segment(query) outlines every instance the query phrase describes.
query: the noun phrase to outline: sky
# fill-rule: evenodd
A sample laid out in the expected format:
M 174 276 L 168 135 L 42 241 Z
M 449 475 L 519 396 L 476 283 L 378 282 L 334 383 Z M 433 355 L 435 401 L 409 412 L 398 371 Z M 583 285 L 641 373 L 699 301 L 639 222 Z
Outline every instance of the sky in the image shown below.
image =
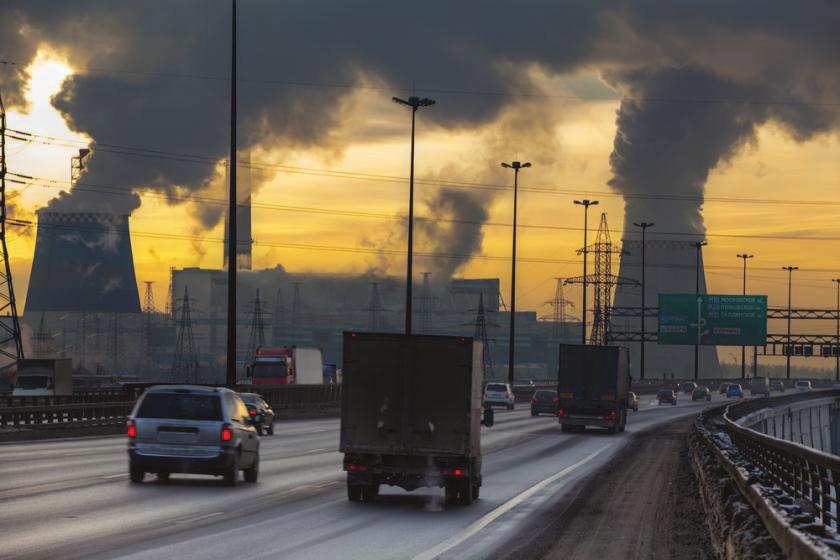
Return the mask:
M 756 24 L 715 20 L 713 2 L 707 14 L 660 14 L 657 51 L 637 37 L 642 27 L 633 13 L 598 14 L 613 30 L 587 48 L 592 52 L 555 54 L 545 47 L 520 46 L 532 38 L 519 36 L 497 46 L 470 30 L 449 53 L 497 61 L 486 73 L 468 60 L 438 74 L 421 65 L 412 86 L 418 95 L 434 97 L 438 104 L 417 113 L 417 215 L 463 218 L 467 206 L 485 222 L 469 232 L 444 223 L 417 226 L 418 251 L 469 253 L 464 259 L 416 258 L 415 271 L 442 270 L 460 277 L 500 277 L 503 296 L 508 300 L 513 176 L 500 167 L 501 161 L 531 161 L 534 165 L 520 174 L 517 306 L 550 316 L 556 278 L 581 274 L 582 211 L 572 200 L 591 197 L 601 201 L 590 216 L 590 227 L 604 211 L 617 242 L 629 221 L 645 214 L 645 201 L 626 206 L 621 194 L 643 191 L 706 198 L 702 204 L 660 201 L 659 228 L 705 235 L 706 279 L 711 293 L 741 292 L 741 252 L 752 253 L 747 290 L 768 295 L 771 307 L 787 305 L 787 274 L 780 267 L 794 264 L 794 307 L 834 307 L 840 266 L 835 248 L 840 241 L 838 132 L 832 123 L 838 102 L 826 87 L 840 80 L 815 28 L 813 40 L 798 33 L 811 22 L 784 23 L 769 10 Z M 8 128 L 41 135 L 37 142 L 8 141 L 8 169 L 40 179 L 26 185 L 10 184 L 13 218 L 28 219 L 69 186 L 70 157 L 91 141 L 208 156 L 208 162 L 161 161 L 95 150 L 87 182 L 125 190 L 125 196 L 102 197 L 129 204 L 137 282 L 155 281 L 155 299 L 162 308 L 170 267 L 222 266 L 224 155 L 227 138 L 226 81 L 206 78 L 225 73 L 205 61 L 227 44 L 208 32 L 222 16 L 208 10 L 220 2 L 178 2 L 187 17 L 194 6 L 204 8 L 195 34 L 170 22 L 155 31 L 159 43 L 140 64 L 135 36 L 105 33 L 101 51 L 89 51 L 82 19 L 69 24 L 56 13 L 35 33 L 46 16 L 20 8 L 23 54 L 0 41 L 0 74 L 0 89 L 8 107 Z M 253 170 L 256 191 L 253 198 L 254 269 L 281 265 L 291 271 L 403 274 L 404 237 L 403 218 L 406 212 L 410 114 L 390 99 L 411 94 L 408 77 L 383 51 L 392 34 L 357 48 L 346 65 L 319 71 L 316 47 L 300 44 L 286 68 L 260 49 L 260 36 L 241 38 L 241 55 L 257 61 L 242 63 L 243 144 L 263 170 Z M 34 249 L 34 229 L 12 228 L 8 245 L 21 308 Z M 697 18 L 718 36 L 691 53 L 682 52 L 670 17 Z M 752 59 L 742 52 L 723 62 L 716 49 L 739 36 L 758 45 Z M 784 41 L 779 52 L 800 56 L 801 65 L 770 64 L 757 48 Z M 641 54 L 631 61 L 610 42 L 636 24 L 625 48 Z M 98 197 L 80 192 L 52 204 L 83 208 Z M 324 49 L 340 44 L 338 30 L 324 30 Z M 105 11 L 117 23 L 141 16 Z M 243 7 L 244 26 L 262 5 Z M 566 286 L 567 297 L 579 303 L 580 287 Z M 657 137 L 646 152 L 639 151 L 645 134 Z M 801 325 L 810 332 L 833 330 L 817 323 Z M 276 65 L 284 70 L 282 88 L 274 84 Z M 151 11 L 139 21 L 145 26 L 161 15 Z M 184 50 L 177 75 L 166 73 Z M 182 31 L 181 42 L 163 36 Z

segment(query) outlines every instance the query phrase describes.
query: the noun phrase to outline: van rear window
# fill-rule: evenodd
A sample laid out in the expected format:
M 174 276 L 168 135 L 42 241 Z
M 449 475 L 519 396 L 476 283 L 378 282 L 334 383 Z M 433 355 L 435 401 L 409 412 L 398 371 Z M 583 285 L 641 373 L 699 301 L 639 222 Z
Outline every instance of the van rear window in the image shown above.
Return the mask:
M 218 395 L 205 395 L 170 393 L 150 393 L 145 395 L 137 413 L 136 418 L 149 418 L 187 420 L 195 420 L 218 421 L 222 420 L 221 403 Z
M 488 384 L 487 387 L 487 391 L 500 392 L 506 392 L 507 390 L 507 386 L 503 384 Z

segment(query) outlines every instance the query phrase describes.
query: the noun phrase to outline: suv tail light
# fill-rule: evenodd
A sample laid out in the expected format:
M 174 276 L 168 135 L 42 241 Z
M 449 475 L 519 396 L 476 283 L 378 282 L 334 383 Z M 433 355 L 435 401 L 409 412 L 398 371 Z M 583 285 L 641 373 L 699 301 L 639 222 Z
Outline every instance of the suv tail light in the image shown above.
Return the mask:
M 222 442 L 227 442 L 233 440 L 233 430 L 231 424 L 224 424 L 221 431 L 220 438 Z
M 127 434 L 128 438 L 132 439 L 136 437 L 137 432 L 135 422 L 131 419 L 127 421 Z

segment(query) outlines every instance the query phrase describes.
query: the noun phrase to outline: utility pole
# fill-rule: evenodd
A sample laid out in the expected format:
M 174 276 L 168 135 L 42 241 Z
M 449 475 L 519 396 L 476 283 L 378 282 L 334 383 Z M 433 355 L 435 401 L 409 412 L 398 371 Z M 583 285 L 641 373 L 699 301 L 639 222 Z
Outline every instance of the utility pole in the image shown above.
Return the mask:
M 511 295 L 509 340 L 509 348 L 508 381 L 512 386 L 514 382 L 515 344 L 516 281 L 516 262 L 517 218 L 518 176 L 521 168 L 522 169 L 531 167 L 531 162 L 524 162 L 514 161 L 511 163 L 501 163 L 502 168 L 514 169 L 514 193 L 513 216 L 512 249 Z
M 153 323 L 155 311 L 153 288 L 153 281 L 145 281 L 144 301 L 142 311 L 143 328 L 142 345 L 142 349 L 143 353 L 142 362 L 145 366 L 143 374 L 146 380 L 155 380 L 155 376 L 151 375 L 154 364 L 152 347 L 153 329 Z
M 835 371 L 835 380 L 840 382 L 840 278 L 835 278 L 831 280 L 837 285 L 837 295 L 836 310 L 837 314 L 836 331 L 836 337 L 834 345 L 832 345 L 832 352 L 835 356 L 836 360 Z
M 483 302 L 483 292 L 479 292 L 479 302 L 475 325 L 474 338 L 481 341 L 483 346 L 483 382 L 487 382 L 493 378 L 492 357 L 490 351 L 487 330 L 486 312 Z
M 420 332 L 423 334 L 429 334 L 432 329 L 431 325 L 432 303 L 432 295 L 429 278 L 431 273 L 429 272 L 423 272 L 423 281 L 420 305 L 421 309 L 420 322 Z
M 406 307 L 405 334 L 410 336 L 412 329 L 412 288 L 413 244 L 413 223 L 414 201 L 414 165 L 415 143 L 415 129 L 416 113 L 419 108 L 432 106 L 436 103 L 435 100 L 413 96 L 405 100 L 394 96 L 392 100 L 401 105 L 405 105 L 411 108 L 411 139 L 410 162 L 409 204 L 408 223 L 407 273 L 406 282 Z
M 236 52 L 237 46 L 237 5 L 236 0 L 232 0 L 231 39 L 231 65 L 230 128 L 229 195 L 228 218 L 228 279 L 227 304 L 226 385 L 232 388 L 236 383 L 237 326 L 236 299 L 237 264 L 236 251 L 238 246 L 237 231 L 237 183 L 236 179 L 237 159 L 237 60 Z
M 6 180 L 7 168 L 5 145 L 6 123 L 6 115 L 1 94 L 0 97 L 0 252 L 1 264 L 0 269 L 0 315 L 6 316 L 4 320 L 0 321 L 0 354 L 13 361 L 2 365 L 0 369 L 4 369 L 15 366 L 19 360 L 25 357 L 22 343 L 21 332 L 14 291 L 6 238 L 6 221 L 7 217 L 6 198 Z M 14 351 L 9 351 L 5 349 L 9 343 L 14 343 Z
M 743 295 L 746 295 L 746 282 L 747 264 L 747 260 L 755 256 L 751 254 L 744 253 L 736 255 L 743 260 Z M 746 378 L 746 367 L 745 346 L 742 345 L 742 353 L 741 374 L 741 378 L 744 379 Z
M 291 336 L 293 343 L 297 344 L 298 335 L 298 331 L 300 323 L 301 307 L 300 282 L 294 282 L 293 285 L 294 286 L 292 307 L 291 326 L 292 331 Z
M 634 222 L 635 226 L 641 228 L 642 232 L 642 263 L 641 300 L 641 329 L 640 352 L 640 379 L 645 380 L 645 323 L 646 319 L 645 292 L 645 264 L 646 242 L 646 229 L 655 225 L 653 222 Z
M 188 289 L 185 285 L 183 302 L 180 311 L 175 353 L 171 373 L 171 379 L 176 382 L 183 383 L 194 383 L 198 382 L 199 367 L 192 327 Z
M 574 200 L 574 204 L 584 206 L 584 243 L 582 251 L 583 255 L 582 305 L 581 314 L 581 334 L 582 344 L 586 345 L 586 328 L 587 294 L 587 267 L 588 249 L 587 245 L 588 219 L 588 211 L 589 207 L 599 204 L 597 200 L 582 199 L 584 200 Z
M 790 380 L 790 357 L 793 350 L 791 342 L 791 317 L 792 311 L 791 307 L 792 291 L 792 272 L 799 269 L 798 267 L 792 266 L 788 266 L 781 269 L 788 271 L 789 280 L 788 283 L 788 302 L 787 325 L 787 343 L 785 351 L 786 357 L 786 378 Z
M 285 325 L 285 309 L 283 305 L 282 292 L 282 288 L 278 287 L 276 295 L 274 316 L 272 326 L 272 344 L 275 346 L 280 346 L 283 332 Z
M 705 241 L 692 242 L 692 244 L 696 249 L 696 289 L 695 294 L 698 299 L 700 298 L 700 259 L 702 247 L 707 245 L 709 242 Z M 701 334 L 701 323 L 700 308 L 698 304 L 697 331 L 698 329 L 698 341 L 694 346 L 694 378 L 695 380 L 699 379 L 699 342 Z

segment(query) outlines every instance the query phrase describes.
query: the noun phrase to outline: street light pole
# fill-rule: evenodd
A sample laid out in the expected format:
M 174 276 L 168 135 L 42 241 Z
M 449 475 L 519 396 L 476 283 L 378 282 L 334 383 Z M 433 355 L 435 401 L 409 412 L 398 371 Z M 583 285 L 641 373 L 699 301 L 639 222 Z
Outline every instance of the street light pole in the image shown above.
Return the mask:
M 410 166 L 409 203 L 408 228 L 407 269 L 406 286 L 406 303 L 405 334 L 410 336 L 412 329 L 412 314 L 413 240 L 414 183 L 415 126 L 416 113 L 419 108 L 434 105 L 435 101 L 431 99 L 412 96 L 406 100 L 396 97 L 391 98 L 394 102 L 411 108 L 411 133 Z
M 237 127 L 237 7 L 236 0 L 232 0 L 231 81 L 230 112 L 230 144 L 228 226 L 228 264 L 226 357 L 226 385 L 231 388 L 236 384 L 237 372 L 236 356 L 237 344 L 237 303 L 236 299 L 237 287 L 237 249 L 238 245 L 237 230 Z
M 581 330 L 582 344 L 586 345 L 586 324 L 587 290 L 587 265 L 588 249 L 587 244 L 588 222 L 588 211 L 589 207 L 599 204 L 597 200 L 582 199 L 584 200 L 574 200 L 574 204 L 584 206 L 584 235 L 583 258 L 582 302 L 581 317 Z
M 746 282 L 747 260 L 752 258 L 755 256 L 751 254 L 742 253 L 744 254 L 738 254 L 737 257 L 743 259 L 743 295 L 746 295 Z M 746 375 L 745 356 L 745 346 L 742 345 L 742 355 L 741 374 L 741 378 L 745 379 Z
M 502 168 L 514 169 L 514 194 L 513 217 L 512 254 L 511 293 L 509 345 L 508 381 L 512 386 L 514 382 L 515 344 L 515 333 L 516 271 L 516 250 L 517 228 L 517 208 L 518 176 L 520 169 L 531 167 L 531 163 L 527 162 L 523 163 L 518 161 L 514 161 L 511 163 L 502 163 Z
M 700 262 L 701 248 L 707 245 L 707 241 L 692 242 L 692 244 L 696 249 L 696 290 L 695 294 L 699 299 L 700 295 Z M 694 378 L 695 380 L 699 379 L 699 344 L 695 342 L 694 349 Z M 698 308 L 697 326 L 698 332 L 698 343 L 700 338 L 701 320 L 700 313 Z
M 799 269 L 798 267 L 792 266 L 788 266 L 781 269 L 788 271 L 789 276 L 788 289 L 788 302 L 787 325 L 787 343 L 785 351 L 786 357 L 786 378 L 790 380 L 790 355 L 792 351 L 791 338 L 791 314 L 792 278 L 792 272 Z
M 640 379 L 645 380 L 645 313 L 646 309 L 645 302 L 645 262 L 646 240 L 646 229 L 653 226 L 654 222 L 642 222 L 638 223 L 634 222 L 634 226 L 641 228 L 642 232 L 642 271 L 641 294 L 641 330 L 640 353 Z
M 831 281 L 837 284 L 837 297 L 836 310 L 837 314 L 836 331 L 837 337 L 834 344 L 832 347 L 832 353 L 834 353 L 836 357 L 835 380 L 840 382 L 840 352 L 838 352 L 838 345 L 840 345 L 840 278 L 836 278 Z

